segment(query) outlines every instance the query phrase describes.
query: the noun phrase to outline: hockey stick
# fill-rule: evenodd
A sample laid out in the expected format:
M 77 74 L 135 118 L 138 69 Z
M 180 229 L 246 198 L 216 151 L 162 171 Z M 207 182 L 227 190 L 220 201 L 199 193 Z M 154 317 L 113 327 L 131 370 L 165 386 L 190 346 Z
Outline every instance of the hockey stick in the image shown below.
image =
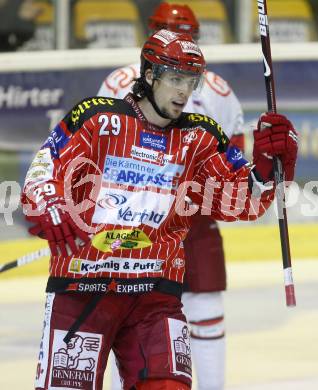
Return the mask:
M 48 248 L 42 248 L 38 250 L 27 254 L 14 260 L 1 265 L 0 263 L 0 273 L 4 272 L 17 267 L 31 263 L 46 256 L 50 256 L 50 249 Z
M 285 206 L 284 179 L 283 171 L 281 161 L 275 156 L 273 162 L 274 168 L 274 174 L 276 187 L 277 205 L 279 221 L 280 238 L 281 244 L 284 273 L 284 277 L 286 300 L 286 306 L 295 306 L 296 303 L 292 273 L 288 228 L 286 208 Z M 276 113 L 276 101 L 271 51 L 268 19 L 267 12 L 267 4 L 266 0 L 256 0 L 258 8 L 260 35 L 262 47 L 264 68 L 264 72 L 267 100 L 268 111 Z

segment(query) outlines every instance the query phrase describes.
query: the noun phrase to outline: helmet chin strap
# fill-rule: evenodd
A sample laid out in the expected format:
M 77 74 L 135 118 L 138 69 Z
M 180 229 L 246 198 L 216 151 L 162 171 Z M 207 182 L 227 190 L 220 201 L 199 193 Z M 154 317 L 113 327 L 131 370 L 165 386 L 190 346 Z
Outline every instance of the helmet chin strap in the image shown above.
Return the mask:
M 171 120 L 174 120 L 174 118 L 169 117 L 169 116 L 162 112 L 156 103 L 154 99 L 153 90 L 153 85 L 155 80 L 152 81 L 152 85 L 150 86 L 146 80 L 145 77 L 142 77 L 142 80 L 146 97 L 147 97 L 157 114 L 163 118 Z

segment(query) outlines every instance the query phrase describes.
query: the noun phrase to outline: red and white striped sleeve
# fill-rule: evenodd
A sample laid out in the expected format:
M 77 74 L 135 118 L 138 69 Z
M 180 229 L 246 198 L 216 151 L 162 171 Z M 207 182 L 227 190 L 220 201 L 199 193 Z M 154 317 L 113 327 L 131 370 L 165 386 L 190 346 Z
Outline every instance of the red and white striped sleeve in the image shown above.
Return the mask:
M 66 179 L 65 174 L 70 163 L 79 157 L 89 157 L 91 150 L 91 135 L 89 130 L 84 124 L 80 127 L 73 126 L 68 113 L 65 118 L 58 123 L 40 149 L 36 154 L 27 173 L 23 191 L 21 195 L 21 200 L 22 204 L 31 204 L 37 208 L 45 206 L 47 199 L 53 196 L 64 197 L 65 185 L 73 184 Z M 76 177 L 76 173 L 72 172 L 72 182 Z
M 274 190 L 273 186 L 264 187 L 260 195 L 252 194 L 253 185 L 257 180 L 254 175 L 253 167 L 242 155 L 238 157 L 231 155 L 237 151 L 229 146 L 225 152 L 217 152 L 217 140 L 212 138 L 210 142 L 210 147 L 204 159 L 199 163 L 197 172 L 193 180 L 201 185 L 201 189 L 200 193 L 190 194 L 193 201 L 201 206 L 200 209 L 201 214 L 208 215 L 217 220 L 229 221 L 242 220 L 254 220 L 263 215 L 266 210 L 270 205 L 274 198 Z

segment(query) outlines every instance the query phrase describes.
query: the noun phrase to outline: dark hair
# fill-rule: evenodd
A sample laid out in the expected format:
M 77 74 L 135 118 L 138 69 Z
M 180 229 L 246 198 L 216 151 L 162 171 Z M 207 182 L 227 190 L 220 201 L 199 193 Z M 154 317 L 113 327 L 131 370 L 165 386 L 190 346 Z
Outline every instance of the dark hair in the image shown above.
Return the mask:
M 146 96 L 145 81 L 144 76 L 142 77 L 136 78 L 134 79 L 134 83 L 132 87 L 132 92 L 135 98 L 140 99 L 144 98 Z
M 144 98 L 147 94 L 147 90 L 152 89 L 150 85 L 147 82 L 145 78 L 145 73 L 147 69 L 152 69 L 152 64 L 148 61 L 143 56 L 141 56 L 140 77 L 134 79 L 134 83 L 132 88 L 132 92 L 135 98 L 140 99 Z

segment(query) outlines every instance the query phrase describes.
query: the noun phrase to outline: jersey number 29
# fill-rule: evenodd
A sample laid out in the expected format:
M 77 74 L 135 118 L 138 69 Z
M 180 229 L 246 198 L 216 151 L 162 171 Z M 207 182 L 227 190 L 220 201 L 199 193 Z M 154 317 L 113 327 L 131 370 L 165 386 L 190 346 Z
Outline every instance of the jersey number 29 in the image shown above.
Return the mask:
M 110 121 L 108 115 L 99 115 L 98 121 L 101 125 L 99 132 L 99 136 L 106 135 L 110 135 L 110 131 L 112 135 L 119 135 L 121 127 L 121 124 L 120 119 L 118 115 L 114 115 L 110 116 Z

